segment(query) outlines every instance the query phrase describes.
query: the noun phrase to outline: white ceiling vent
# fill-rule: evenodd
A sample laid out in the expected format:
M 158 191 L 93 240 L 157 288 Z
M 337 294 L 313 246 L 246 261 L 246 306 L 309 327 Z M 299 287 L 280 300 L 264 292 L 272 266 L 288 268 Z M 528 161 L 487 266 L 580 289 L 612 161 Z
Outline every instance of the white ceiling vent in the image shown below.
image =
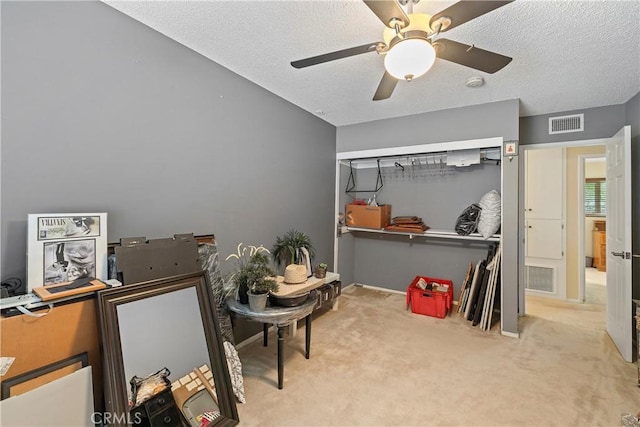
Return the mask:
M 549 134 L 556 134 L 578 132 L 584 131 L 584 114 L 576 114 L 567 116 L 549 117 Z

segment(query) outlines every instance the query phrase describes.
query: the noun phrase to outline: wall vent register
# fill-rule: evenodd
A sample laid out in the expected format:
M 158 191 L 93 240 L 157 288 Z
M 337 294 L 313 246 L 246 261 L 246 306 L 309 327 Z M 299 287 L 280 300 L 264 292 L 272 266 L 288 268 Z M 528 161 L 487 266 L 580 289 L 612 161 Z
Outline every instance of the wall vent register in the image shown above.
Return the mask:
M 549 118 L 549 135 L 567 133 L 580 132 L 584 131 L 584 114 L 575 114 L 571 115 L 552 117 Z
M 526 289 L 543 292 L 554 293 L 554 281 L 553 268 L 533 266 L 526 266 L 526 270 L 525 277 L 526 275 L 525 283 Z

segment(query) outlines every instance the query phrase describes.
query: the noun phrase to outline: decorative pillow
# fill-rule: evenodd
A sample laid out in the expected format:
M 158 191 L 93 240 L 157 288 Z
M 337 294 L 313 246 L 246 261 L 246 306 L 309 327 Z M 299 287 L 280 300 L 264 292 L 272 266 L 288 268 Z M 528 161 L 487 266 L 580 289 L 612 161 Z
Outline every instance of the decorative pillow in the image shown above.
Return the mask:
M 486 239 L 487 239 L 497 232 L 500 228 L 501 222 L 501 196 L 499 192 L 495 190 L 492 190 L 484 195 L 483 195 L 478 204 L 481 208 L 480 216 L 477 228 L 479 233 Z

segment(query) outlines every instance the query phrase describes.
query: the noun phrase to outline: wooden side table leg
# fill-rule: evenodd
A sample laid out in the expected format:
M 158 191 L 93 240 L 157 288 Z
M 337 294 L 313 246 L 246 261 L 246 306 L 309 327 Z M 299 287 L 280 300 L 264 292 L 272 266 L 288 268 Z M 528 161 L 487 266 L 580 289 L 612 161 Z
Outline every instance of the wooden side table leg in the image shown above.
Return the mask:
M 284 366 L 283 363 L 283 351 L 284 331 L 284 327 L 277 325 L 277 333 L 278 337 L 277 344 L 277 354 L 278 376 L 278 388 L 283 389 Z
M 310 354 L 311 332 L 311 322 L 312 324 L 311 314 L 309 314 L 305 319 L 305 348 L 306 352 L 305 355 L 306 359 L 310 359 Z
M 268 345 L 268 330 L 269 326 L 267 323 L 263 323 L 263 346 L 267 347 Z

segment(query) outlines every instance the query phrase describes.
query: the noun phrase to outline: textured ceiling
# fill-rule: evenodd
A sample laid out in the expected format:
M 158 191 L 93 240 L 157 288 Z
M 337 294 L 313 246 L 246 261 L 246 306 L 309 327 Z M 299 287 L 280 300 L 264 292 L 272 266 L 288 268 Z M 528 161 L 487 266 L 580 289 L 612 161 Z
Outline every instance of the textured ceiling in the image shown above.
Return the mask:
M 447 32 L 447 38 L 512 57 L 513 61 L 496 74 L 488 74 L 439 59 L 427 74 L 411 82 L 399 82 L 391 98 L 375 102 L 371 100 L 384 71 L 382 58 L 373 52 L 301 69 L 291 68 L 290 61 L 382 40 L 383 25 L 362 1 L 107 1 L 113 7 L 336 126 L 516 98 L 521 100 L 520 115 L 525 116 L 624 103 L 640 91 L 640 1 L 536 1 L 518 0 Z M 414 8 L 415 12 L 434 14 L 455 2 L 421 0 Z M 464 83 L 471 76 L 483 76 L 486 84 L 479 88 L 467 88 Z

